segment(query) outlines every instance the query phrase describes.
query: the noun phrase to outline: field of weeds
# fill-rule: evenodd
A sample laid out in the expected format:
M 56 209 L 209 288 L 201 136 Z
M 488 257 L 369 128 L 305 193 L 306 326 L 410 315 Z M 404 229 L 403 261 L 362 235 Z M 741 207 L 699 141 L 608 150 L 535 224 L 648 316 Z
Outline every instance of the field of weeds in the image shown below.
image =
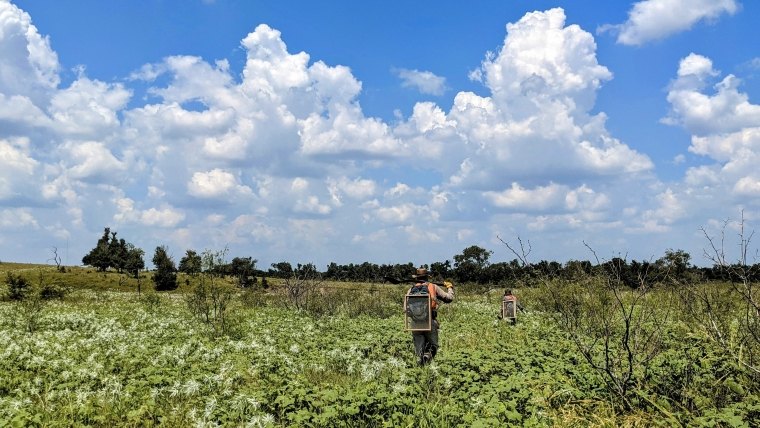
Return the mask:
M 120 280 L 116 274 L 81 271 L 54 273 L 44 268 L 2 263 L 0 271 L 28 275 L 31 283 L 71 277 L 66 294 L 35 306 L 5 297 L 0 303 L 0 425 L 19 426 L 367 426 L 371 427 L 528 426 L 751 426 L 760 420 L 760 394 L 751 372 L 703 333 L 677 316 L 671 316 L 658 332 L 658 350 L 646 363 L 633 366 L 632 390 L 621 396 L 611 387 L 609 375 L 584 356 L 580 334 L 593 339 L 595 332 L 569 331 L 547 304 L 547 289 L 516 290 L 526 308 L 514 326 L 498 320 L 499 290 L 471 292 L 459 286 L 457 300 L 440 308 L 441 350 L 431 366 L 417 367 L 409 332 L 404 332 L 401 305 L 404 288 L 379 284 L 336 284 L 316 290 L 307 305 L 297 308 L 274 285 L 268 290 L 232 290 L 223 314 L 226 329 L 216 329 L 212 318 L 204 319 L 192 303 L 195 288 L 191 282 L 170 293 L 151 293 L 149 283 L 138 296 L 133 282 Z M 92 286 L 82 285 L 83 278 L 93 278 Z

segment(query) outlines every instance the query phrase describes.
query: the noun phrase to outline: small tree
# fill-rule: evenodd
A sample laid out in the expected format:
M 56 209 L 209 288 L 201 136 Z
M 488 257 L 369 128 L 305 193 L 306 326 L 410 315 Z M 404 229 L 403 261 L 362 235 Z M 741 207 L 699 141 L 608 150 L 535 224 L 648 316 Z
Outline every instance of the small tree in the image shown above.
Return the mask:
M 178 286 L 176 275 L 176 270 L 174 262 L 169 255 L 166 246 L 158 246 L 155 251 L 152 261 L 156 269 L 153 276 L 153 280 L 155 288 L 158 291 L 175 290 Z
M 256 280 L 255 277 L 256 267 L 255 267 L 257 260 L 247 257 L 248 258 L 234 257 L 230 265 L 230 273 L 237 278 L 238 284 L 240 287 L 245 288 L 249 287 L 254 284 Z
M 126 246 L 126 256 L 124 266 L 124 270 L 130 274 L 135 278 L 139 278 L 139 271 L 145 268 L 145 264 L 143 259 L 144 253 L 143 249 L 138 248 L 131 244 L 127 243 Z
M 193 250 L 188 249 L 185 255 L 180 260 L 179 267 L 179 271 L 186 274 L 194 276 L 200 273 L 202 269 L 202 257 Z
M 227 248 L 222 251 L 214 252 L 207 250 L 201 255 L 202 271 L 198 284 L 194 287 L 193 292 L 187 296 L 186 302 L 191 313 L 199 320 L 210 327 L 212 335 L 216 337 L 230 333 L 231 324 L 230 315 L 230 307 L 234 293 L 234 288 L 222 281 L 219 266 L 226 266 L 225 259 Z
M 709 245 L 704 251 L 705 257 L 713 262 L 714 268 L 728 278 L 730 285 L 727 293 L 723 293 L 720 286 L 699 287 L 695 286 L 688 287 L 688 308 L 694 320 L 701 325 L 714 341 L 721 345 L 722 349 L 748 371 L 755 380 L 760 380 L 760 289 L 756 281 L 760 267 L 757 263 L 750 264 L 752 258 L 756 262 L 758 257 L 757 250 L 752 254 L 752 240 L 755 231 L 747 232 L 743 211 L 737 225 L 739 254 L 736 262 L 731 263 L 724 247 L 725 231 L 731 222 L 727 220 L 723 225 L 719 238 L 711 235 L 703 228 L 701 229 Z
M 519 249 L 499 238 L 518 259 L 521 266 L 531 268 L 528 272 L 542 287 L 541 304 L 552 311 L 557 323 L 568 333 L 585 362 L 601 376 L 609 393 L 620 400 L 626 408 L 631 408 L 631 396 L 638 381 L 645 377 L 650 361 L 660 353 L 664 338 L 663 325 L 670 315 L 670 294 L 652 294 L 654 284 L 647 271 L 641 271 L 636 279 L 638 286 L 632 287 L 626 283 L 625 270 L 628 265 L 626 259 L 618 257 L 602 262 L 591 247 L 584 242 L 596 261 L 596 266 L 590 266 L 585 262 L 576 264 L 571 276 L 557 275 L 547 262 L 544 268 L 533 269 L 527 258 L 531 250 L 529 241 L 524 242 L 518 237 Z M 659 304 L 654 305 L 655 298 Z
M 110 228 L 106 227 L 102 236 L 97 242 L 96 247 L 91 250 L 88 254 L 83 257 L 82 262 L 85 265 L 93 266 L 100 272 L 106 271 L 111 264 L 111 258 L 109 248 Z
M 54 262 L 56 266 L 57 271 L 62 273 L 66 271 L 65 267 L 62 265 L 62 261 L 60 256 L 58 253 L 58 249 L 56 246 L 52 246 L 54 247 L 51 247 L 52 257 L 48 260 Z
M 292 266 L 289 262 L 284 261 L 280 262 L 271 264 L 272 269 L 269 270 L 271 275 L 280 278 L 288 278 L 292 276 L 293 272 Z M 334 262 L 331 265 L 337 266 Z
M 308 263 L 304 265 L 299 264 L 290 277 L 285 279 L 285 287 L 288 299 L 295 308 L 300 309 L 306 309 L 308 305 L 310 298 L 315 291 L 319 288 L 323 281 L 320 273 L 312 263 Z

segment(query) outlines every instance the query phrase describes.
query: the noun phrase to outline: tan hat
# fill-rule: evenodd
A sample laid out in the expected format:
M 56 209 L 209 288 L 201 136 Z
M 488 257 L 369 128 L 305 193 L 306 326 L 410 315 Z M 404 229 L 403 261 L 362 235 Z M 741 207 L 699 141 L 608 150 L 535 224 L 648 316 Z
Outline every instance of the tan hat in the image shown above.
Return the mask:
M 428 277 L 428 273 L 427 269 L 423 268 L 418 268 L 415 275 L 412 276 L 416 279 L 427 279 Z

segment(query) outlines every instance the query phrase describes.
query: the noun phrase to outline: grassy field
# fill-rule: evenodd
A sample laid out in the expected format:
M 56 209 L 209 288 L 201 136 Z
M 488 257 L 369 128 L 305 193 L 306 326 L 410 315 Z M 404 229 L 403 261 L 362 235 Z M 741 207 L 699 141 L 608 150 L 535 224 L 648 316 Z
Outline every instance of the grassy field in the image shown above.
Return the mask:
M 296 309 L 276 282 L 267 290 L 234 291 L 224 312 L 226 327 L 223 332 L 189 305 L 200 279 L 181 277 L 178 291 L 154 293 L 147 273 L 141 280 L 141 295 L 137 294 L 137 279 L 76 267 L 61 273 L 49 266 L 0 263 L 2 279 L 10 272 L 27 276 L 31 283 L 56 283 L 68 289 L 65 297 L 36 305 L 4 298 L 0 303 L 0 426 L 325 426 L 336 427 L 563 426 L 756 426 L 760 416 L 760 392 L 750 373 L 703 333 L 676 314 L 667 320 L 656 356 L 637 369 L 634 388 L 623 400 L 611 390 L 603 372 L 594 369 L 578 350 L 578 337 L 563 329 L 555 316 L 538 303 L 546 300 L 547 289 L 516 290 L 527 309 L 514 327 L 498 320 L 499 290 L 487 292 L 458 288 L 457 302 L 441 307 L 441 351 L 431 366 L 417 367 L 409 333 L 403 331 L 401 305 L 404 287 L 375 284 L 321 284 L 307 305 Z

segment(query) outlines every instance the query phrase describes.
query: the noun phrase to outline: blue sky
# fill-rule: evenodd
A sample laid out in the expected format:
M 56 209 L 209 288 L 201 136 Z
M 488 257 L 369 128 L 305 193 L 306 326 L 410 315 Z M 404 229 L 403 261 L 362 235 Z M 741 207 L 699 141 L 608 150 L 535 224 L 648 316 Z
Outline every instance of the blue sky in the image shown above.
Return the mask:
M 427 263 L 449 259 L 471 244 L 494 250 L 493 262 L 513 258 L 501 241 L 531 240 L 533 260 L 592 259 L 584 241 L 604 258 L 622 255 L 639 260 L 659 257 L 668 249 L 685 249 L 699 265 L 707 242 L 700 228 L 717 235 L 727 219 L 727 242 L 732 243 L 742 211 L 749 229 L 759 219 L 760 185 L 760 52 L 757 48 L 759 4 L 742 0 L 650 0 L 635 2 L 559 1 L 401 2 L 261 2 L 217 0 L 123 2 L 0 0 L 0 261 L 45 262 L 57 246 L 68 264 L 77 264 L 107 226 L 151 255 L 157 245 L 166 245 L 178 260 L 185 251 L 228 248 L 230 256 L 252 256 L 265 268 L 277 261 L 328 263 Z

